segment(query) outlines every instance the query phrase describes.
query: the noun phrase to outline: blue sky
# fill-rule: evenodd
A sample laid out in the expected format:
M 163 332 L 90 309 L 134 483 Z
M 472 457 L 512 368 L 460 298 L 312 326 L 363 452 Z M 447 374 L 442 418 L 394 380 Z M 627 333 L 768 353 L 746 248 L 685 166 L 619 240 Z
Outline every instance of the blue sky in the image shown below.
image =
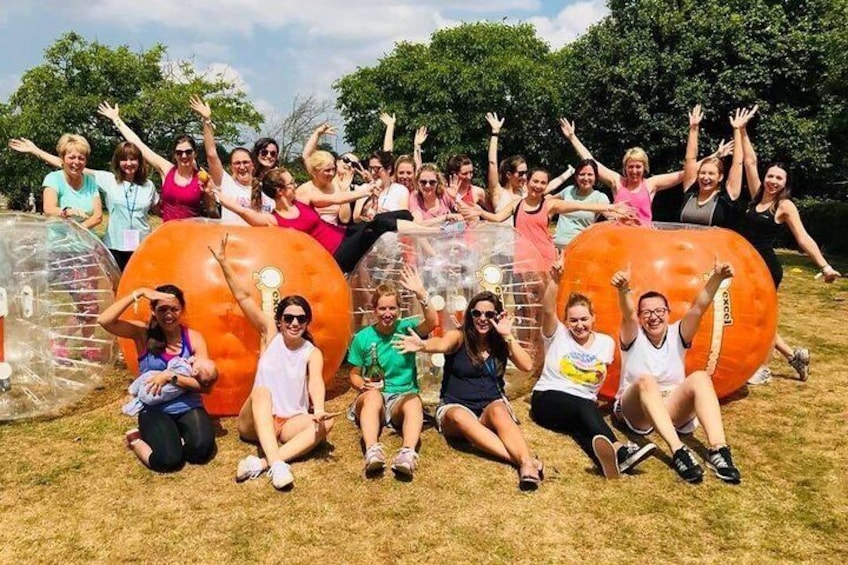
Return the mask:
M 283 0 L 44 0 L 36 3 L 23 0 L 0 0 L 0 99 L 5 100 L 16 89 L 24 71 L 41 63 L 43 51 L 66 31 L 76 31 L 89 40 L 113 46 L 126 44 L 135 50 L 146 49 L 158 42 L 167 46 L 170 59 L 191 59 L 199 69 L 223 73 L 239 82 L 259 110 L 270 120 L 290 109 L 295 96 L 310 96 L 333 100 L 332 81 L 360 67 L 373 65 L 382 55 L 391 51 L 396 41 L 425 41 L 434 30 L 480 20 L 534 23 L 540 36 L 558 49 L 608 13 L 603 0 L 566 0 L 557 2 L 529 0 L 452 1 L 436 0 L 361 0 L 355 3 L 336 0 L 301 1 Z

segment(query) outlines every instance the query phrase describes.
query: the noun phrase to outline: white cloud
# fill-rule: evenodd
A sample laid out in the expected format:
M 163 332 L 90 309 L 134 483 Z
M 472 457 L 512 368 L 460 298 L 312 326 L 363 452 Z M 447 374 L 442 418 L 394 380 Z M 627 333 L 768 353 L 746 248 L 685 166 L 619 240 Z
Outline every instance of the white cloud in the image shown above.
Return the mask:
M 530 17 L 527 21 L 535 26 L 539 36 L 548 41 L 553 49 L 558 49 L 572 41 L 587 30 L 590 25 L 598 22 L 609 13 L 605 0 L 585 0 L 568 5 L 553 18 L 537 17 Z
M 17 90 L 21 83 L 21 75 L 17 74 L 11 74 L 0 78 L 0 100 L 7 100 L 11 94 Z

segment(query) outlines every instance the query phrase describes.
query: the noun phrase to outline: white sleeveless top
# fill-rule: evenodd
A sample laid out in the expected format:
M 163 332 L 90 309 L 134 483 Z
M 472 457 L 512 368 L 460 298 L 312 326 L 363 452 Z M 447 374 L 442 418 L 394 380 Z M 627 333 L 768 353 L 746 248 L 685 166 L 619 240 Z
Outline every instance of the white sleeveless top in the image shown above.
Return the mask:
M 308 379 L 307 372 L 308 358 L 315 346 L 308 341 L 304 341 L 303 345 L 295 350 L 291 350 L 285 346 L 282 334 L 278 332 L 261 356 L 258 363 L 254 384 L 254 388 L 261 386 L 269 389 L 272 399 L 272 415 L 282 418 L 289 418 L 298 414 L 308 414 L 309 402 L 307 383 Z
M 626 389 L 643 375 L 649 375 L 655 377 L 661 392 L 667 391 L 682 383 L 686 376 L 685 363 L 686 351 L 691 344 L 685 344 L 680 333 L 680 321 L 668 326 L 666 337 L 660 346 L 656 347 L 652 344 L 641 326 L 634 341 L 628 349 L 622 348 L 621 378 L 616 398 L 620 398 Z

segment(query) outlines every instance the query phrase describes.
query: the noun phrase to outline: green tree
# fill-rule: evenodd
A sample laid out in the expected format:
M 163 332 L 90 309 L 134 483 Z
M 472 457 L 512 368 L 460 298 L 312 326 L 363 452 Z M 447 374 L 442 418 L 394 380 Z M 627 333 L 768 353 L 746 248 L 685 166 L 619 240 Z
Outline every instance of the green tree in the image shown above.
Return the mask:
M 10 150 L 5 145 L 9 138 L 28 137 L 45 150 L 53 151 L 58 138 L 64 131 L 84 135 L 92 145 L 89 167 L 108 169 L 113 149 L 120 137 L 109 122 L 97 115 L 97 106 L 104 101 L 120 104 L 123 119 L 157 152 L 168 156 L 174 137 L 188 132 L 200 138 L 200 122 L 187 104 L 192 93 L 204 97 L 215 110 L 216 137 L 223 143 L 236 144 L 245 127 L 257 131 L 263 119 L 241 90 L 223 76 L 199 73 L 188 61 L 173 62 L 166 59 L 167 49 L 160 44 L 138 54 L 125 45 L 115 49 L 90 41 L 73 32 L 61 37 L 44 52 L 44 63 L 24 73 L 20 87 L 10 97 L 6 104 L 0 104 L 0 135 L 4 146 L 0 150 L 0 190 L 8 195 L 13 206 L 23 204 L 32 188 L 40 198 L 40 184 L 46 172 L 44 164 Z
M 536 36 L 535 28 L 529 24 L 513 25 L 474 23 L 434 32 L 429 45 L 401 42 L 375 66 L 362 68 L 338 80 L 334 85 L 338 95 L 337 104 L 345 123 L 346 140 L 360 152 L 368 152 L 381 147 L 383 131 L 379 118 L 381 110 L 397 115 L 395 153 L 411 152 L 413 131 L 424 124 L 429 128 L 429 137 L 424 150 L 435 149 L 436 154 L 425 155 L 425 160 L 443 162 L 453 153 L 469 153 L 480 166 L 485 163 L 489 129 L 484 118 L 485 112 L 494 111 L 507 119 L 501 138 L 503 156 L 522 151 L 535 157 L 535 162 L 550 163 L 559 149 L 553 142 L 560 89 L 549 46 Z

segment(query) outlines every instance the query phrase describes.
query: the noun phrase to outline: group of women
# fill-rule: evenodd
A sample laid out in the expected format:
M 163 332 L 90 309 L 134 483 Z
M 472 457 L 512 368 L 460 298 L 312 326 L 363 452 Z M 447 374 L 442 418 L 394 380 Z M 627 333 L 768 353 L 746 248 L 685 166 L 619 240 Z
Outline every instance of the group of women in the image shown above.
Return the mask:
M 762 181 L 746 126 L 757 110 L 740 109 L 730 118 L 734 141 L 698 161 L 698 133 L 703 114 L 697 105 L 691 112 L 684 170 L 649 177 L 649 158 L 638 146 L 625 152 L 621 174 L 595 161 L 567 119 L 560 120 L 561 131 L 582 159 L 575 169 L 553 178 L 518 155 L 498 161 L 498 137 L 505 121 L 492 113 L 485 117 L 491 128 L 486 189 L 473 184 L 473 164 L 466 155 L 453 156 L 443 172 L 420 158 L 427 128 L 416 130 L 413 155 L 392 156 L 394 117 L 383 114 L 386 131 L 383 149 L 368 156 L 366 168 L 351 152 L 338 156 L 316 149 L 322 136 L 334 133 L 327 123 L 319 127 L 304 146 L 303 157 L 311 179 L 298 187 L 291 172 L 276 165 L 280 150 L 274 139 L 260 138 L 250 150 L 241 146 L 231 150 L 229 173 L 218 156 L 211 107 L 196 96 L 189 103 L 201 120 L 209 178 L 198 169 L 195 141 L 189 135 L 176 139 L 171 161 L 154 153 L 121 119 L 118 107 L 103 103 L 98 112 L 112 121 L 126 140 L 116 147 L 111 173 L 86 169 L 90 147 L 82 136 L 63 134 L 54 157 L 26 139 L 11 140 L 10 147 L 62 168 L 44 178 L 44 214 L 76 220 L 89 229 L 102 221 L 101 193 L 110 216 L 105 241 L 122 267 L 150 230 L 147 214 L 160 212 L 165 222 L 215 212 L 219 203 L 223 221 L 297 229 L 313 236 L 348 274 L 383 233 L 444 228 L 448 223 L 510 222 L 517 232 L 516 255 L 526 252 L 536 272 L 557 264 L 557 251 L 600 216 L 650 226 L 654 194 L 681 184 L 685 187 L 681 222 L 737 228 L 763 256 L 777 288 L 782 272 L 773 250 L 781 224 L 787 224 L 801 247 L 820 268 L 827 283 L 838 277 L 805 230 L 789 194 L 788 169 L 781 163 L 770 164 Z M 418 465 L 418 447 L 424 420 L 413 355 L 420 351 L 445 355 L 441 399 L 434 418 L 445 437 L 465 438 L 481 451 L 515 465 L 521 488 L 536 489 L 545 474 L 542 461 L 531 453 L 503 391 L 507 363 L 525 371 L 533 367 L 529 354 L 512 335 L 512 324 L 499 297 L 487 291 L 474 296 L 466 309 L 461 328 L 428 338 L 435 316 L 420 278 L 411 268 L 403 274 L 402 286 L 421 300 L 425 319 L 413 323 L 399 318 L 399 289 L 381 286 L 374 296 L 375 322 L 355 336 L 349 352 L 351 384 L 359 393 L 349 413 L 362 430 L 366 474 L 379 474 L 387 464 L 379 436 L 384 426 L 399 430 L 403 443 L 390 466 L 399 477 L 410 479 Z M 263 457 L 251 455 L 239 462 L 237 480 L 248 480 L 267 471 L 275 488 L 287 488 L 294 482 L 289 462 L 311 451 L 326 438 L 336 415 L 325 412 L 321 354 L 307 330 L 313 313 L 306 299 L 292 295 L 281 300 L 273 318 L 262 312 L 227 260 L 225 239 L 213 252 L 240 307 L 263 338 L 254 389 L 238 416 L 239 435 L 261 446 Z M 733 270 L 723 263 L 679 324 L 668 326 L 668 304 L 661 293 L 648 293 L 632 304 L 625 272 L 612 278 L 621 295 L 623 359 L 646 364 L 644 351 L 671 347 L 660 360 L 674 369 L 660 376 L 625 370 L 614 414 L 632 431 L 645 434 L 655 428 L 672 451 L 675 469 L 686 481 L 697 482 L 703 472 L 676 433 L 691 430 L 697 415 L 711 443 L 707 463 L 723 481 L 738 482 L 709 378 L 680 375 L 681 360 L 703 313 L 702 303 Z M 204 336 L 180 324 L 185 304 L 181 289 L 168 285 L 154 289 L 140 288 L 100 314 L 100 322 L 109 332 L 135 340 L 150 392 L 170 383 L 186 390 L 177 400 L 142 409 L 137 430 L 128 431 L 127 444 L 144 464 L 160 472 L 178 468 L 185 462 L 204 462 L 214 455 L 214 430 L 198 396 L 210 389 L 211 381 L 173 373 L 167 365 L 175 357 L 207 359 Z M 557 268 L 544 298 L 543 336 L 547 349 L 545 368 L 533 394 L 531 416 L 542 426 L 571 433 L 609 478 L 632 468 L 657 446 L 619 442 L 597 411 L 596 396 L 614 354 L 614 340 L 593 331 L 594 314 L 590 297 L 571 296 L 560 323 L 555 308 Z M 790 347 L 777 335 L 774 343 L 803 380 L 808 376 L 809 351 Z M 153 314 L 148 324 L 121 321 L 121 312 L 142 298 L 150 301 Z M 739 205 L 743 173 L 752 199 L 749 207 Z M 384 377 L 373 383 L 365 371 L 376 359 Z M 160 196 L 147 176 L 153 166 L 163 180 Z M 598 179 L 611 188 L 612 200 L 596 188 Z M 732 163 L 725 182 L 723 158 L 732 152 Z M 559 215 L 555 236 L 547 230 L 551 217 Z M 766 366 L 752 382 L 769 380 Z M 576 185 L 563 186 L 573 172 Z

